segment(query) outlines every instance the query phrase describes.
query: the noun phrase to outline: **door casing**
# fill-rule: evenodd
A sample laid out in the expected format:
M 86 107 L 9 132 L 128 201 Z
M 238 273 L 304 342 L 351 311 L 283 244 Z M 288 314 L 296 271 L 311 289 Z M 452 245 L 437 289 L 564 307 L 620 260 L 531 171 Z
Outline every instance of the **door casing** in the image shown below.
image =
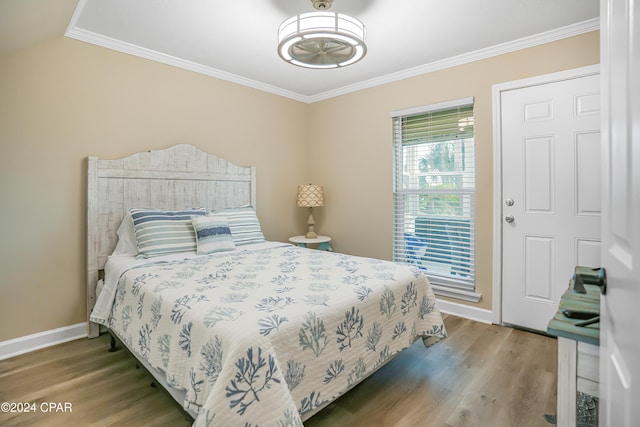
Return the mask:
M 496 324 L 502 324 L 502 234 L 503 216 L 502 169 L 501 98 L 501 92 L 523 88 L 599 74 L 601 66 L 597 65 L 588 66 L 540 76 L 514 81 L 497 84 L 493 86 L 493 176 L 493 251 L 492 322 Z

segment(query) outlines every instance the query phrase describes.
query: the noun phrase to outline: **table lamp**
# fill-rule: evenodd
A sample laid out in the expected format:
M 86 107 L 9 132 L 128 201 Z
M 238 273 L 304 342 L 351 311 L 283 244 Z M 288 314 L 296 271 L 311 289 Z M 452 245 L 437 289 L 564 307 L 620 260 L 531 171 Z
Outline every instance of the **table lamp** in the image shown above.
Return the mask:
M 309 215 L 307 223 L 308 225 L 308 229 L 305 237 L 308 239 L 313 239 L 319 237 L 315 231 L 315 224 L 312 212 L 314 207 L 319 207 L 324 206 L 324 194 L 322 185 L 317 185 L 309 184 L 307 185 L 299 185 L 297 195 L 297 207 L 307 207 L 309 210 Z

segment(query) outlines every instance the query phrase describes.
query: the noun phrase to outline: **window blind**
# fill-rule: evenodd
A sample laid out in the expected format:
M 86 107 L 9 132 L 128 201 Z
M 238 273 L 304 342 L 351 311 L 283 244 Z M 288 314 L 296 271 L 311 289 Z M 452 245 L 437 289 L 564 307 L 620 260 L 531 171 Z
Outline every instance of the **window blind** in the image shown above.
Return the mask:
M 423 270 L 434 284 L 468 290 L 475 289 L 475 157 L 473 99 L 468 99 L 419 108 L 393 114 L 394 144 L 394 213 L 393 256 L 395 261 L 414 264 Z

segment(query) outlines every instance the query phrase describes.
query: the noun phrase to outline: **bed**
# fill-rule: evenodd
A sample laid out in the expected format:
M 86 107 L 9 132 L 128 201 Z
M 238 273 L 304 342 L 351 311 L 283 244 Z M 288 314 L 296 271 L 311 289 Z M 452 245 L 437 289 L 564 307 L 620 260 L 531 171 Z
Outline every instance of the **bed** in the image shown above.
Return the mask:
M 102 160 L 89 156 L 87 164 L 87 288 L 88 336 L 98 336 L 101 324 L 109 330 L 194 419 L 194 425 L 299 425 L 346 392 L 420 338 L 427 346 L 447 335 L 428 280 L 416 267 L 378 260 L 304 248 L 265 240 L 256 213 L 256 169 L 238 166 L 188 145 L 177 145 L 168 149 L 139 153 L 120 160 Z

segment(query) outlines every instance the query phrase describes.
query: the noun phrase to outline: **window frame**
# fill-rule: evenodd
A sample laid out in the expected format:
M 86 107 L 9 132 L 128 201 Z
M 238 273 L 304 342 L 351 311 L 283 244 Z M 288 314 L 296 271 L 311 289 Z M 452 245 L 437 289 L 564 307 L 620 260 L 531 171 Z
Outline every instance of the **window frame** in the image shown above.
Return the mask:
M 404 150 L 412 144 L 405 144 L 403 140 L 403 119 L 424 114 L 455 110 L 461 108 L 471 108 L 475 117 L 474 97 L 469 97 L 450 101 L 391 112 L 393 132 L 393 259 L 397 262 L 409 262 L 406 247 L 406 232 L 405 199 L 413 195 L 458 194 L 462 197 L 470 197 L 469 224 L 469 237 L 470 265 L 472 269 L 470 279 L 459 280 L 451 276 L 430 274 L 428 270 L 421 268 L 430 280 L 435 293 L 474 302 L 478 302 L 481 296 L 475 292 L 476 286 L 476 215 L 477 211 L 475 202 L 476 192 L 476 181 L 475 130 L 471 136 L 474 147 L 473 166 L 473 188 L 439 189 L 403 189 L 404 166 Z M 414 144 L 419 147 L 441 142 L 447 143 L 447 139 L 435 140 Z M 462 174 L 466 173 L 463 166 L 462 170 L 436 173 L 443 176 L 447 174 Z M 422 172 L 426 176 L 432 172 Z M 458 140 L 460 144 L 465 145 L 462 141 Z M 414 178 L 420 174 L 414 174 Z

